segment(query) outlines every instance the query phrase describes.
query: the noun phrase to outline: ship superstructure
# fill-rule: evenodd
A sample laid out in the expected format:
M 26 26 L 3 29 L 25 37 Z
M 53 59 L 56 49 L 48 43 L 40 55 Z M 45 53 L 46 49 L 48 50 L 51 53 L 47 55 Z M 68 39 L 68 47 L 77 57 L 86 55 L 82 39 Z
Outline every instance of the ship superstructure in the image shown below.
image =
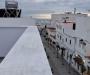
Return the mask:
M 56 44 L 60 46 L 59 47 L 62 49 L 58 52 L 61 53 L 63 52 L 65 56 L 64 57 L 67 61 L 69 63 L 80 73 L 87 73 L 88 71 L 88 75 L 90 74 L 90 24 L 89 26 L 90 22 L 90 17 L 85 14 L 78 13 L 76 14 L 70 13 L 67 13 L 63 14 L 53 14 L 52 17 L 52 26 L 56 27 Z

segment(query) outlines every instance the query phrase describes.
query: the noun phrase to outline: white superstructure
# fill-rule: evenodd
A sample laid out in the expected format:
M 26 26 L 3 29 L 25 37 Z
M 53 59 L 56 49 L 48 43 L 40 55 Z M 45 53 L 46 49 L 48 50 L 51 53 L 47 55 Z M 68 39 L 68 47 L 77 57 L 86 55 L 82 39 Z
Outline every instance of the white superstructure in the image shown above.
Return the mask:
M 64 47 L 66 49 L 65 52 L 65 58 L 70 64 L 70 58 L 68 59 L 68 55 L 70 57 L 70 55 L 72 55 L 72 60 L 71 58 L 72 63 L 71 65 L 79 72 L 81 73 L 81 68 L 80 64 L 85 66 L 85 67 L 87 70 L 89 66 L 90 68 L 90 24 L 89 26 L 90 22 L 90 17 L 87 16 L 87 14 L 83 14 L 79 13 L 75 14 L 70 13 L 66 13 L 64 14 L 52 14 L 52 20 L 51 24 L 56 27 L 56 40 L 60 47 Z M 75 63 L 74 57 L 75 59 L 78 55 L 80 57 L 82 61 L 77 62 L 79 63 L 76 62 Z M 74 64 L 77 63 L 76 65 Z M 78 65 L 79 64 L 79 67 Z

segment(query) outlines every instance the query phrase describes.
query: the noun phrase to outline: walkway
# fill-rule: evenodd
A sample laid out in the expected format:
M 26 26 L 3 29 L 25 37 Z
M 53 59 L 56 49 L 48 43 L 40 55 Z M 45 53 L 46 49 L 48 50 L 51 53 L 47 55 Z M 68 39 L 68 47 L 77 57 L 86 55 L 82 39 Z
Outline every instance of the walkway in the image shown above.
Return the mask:
M 64 65 L 62 64 L 62 60 L 60 56 L 58 57 L 60 58 L 56 58 L 56 52 L 54 51 L 56 51 L 54 47 L 50 46 L 43 36 L 42 37 L 41 36 L 42 40 L 44 46 L 46 50 L 47 57 L 49 58 L 49 62 L 53 72 L 53 75 L 79 75 L 71 66 L 70 68 L 68 64 L 65 60 L 63 61 Z

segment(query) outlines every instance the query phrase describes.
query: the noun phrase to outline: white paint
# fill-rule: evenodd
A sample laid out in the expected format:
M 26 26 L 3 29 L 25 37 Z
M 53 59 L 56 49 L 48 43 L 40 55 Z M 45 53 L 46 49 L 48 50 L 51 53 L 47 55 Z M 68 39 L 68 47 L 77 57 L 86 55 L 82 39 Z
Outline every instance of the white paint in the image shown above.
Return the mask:
M 85 56 L 90 56 L 90 49 L 89 51 L 90 47 L 90 17 L 84 14 L 53 14 L 52 17 L 52 22 L 51 24 L 56 27 L 56 33 L 57 37 L 56 35 L 56 40 L 59 44 L 59 45 L 64 47 L 68 50 L 69 54 L 73 54 L 76 55 L 76 54 L 81 56 L 84 61 L 85 59 L 84 65 L 87 66 L 85 67 L 90 66 L 90 64 L 87 62 L 90 61 L 89 59 L 85 58 Z M 81 46 L 79 41 L 81 40 L 79 39 L 83 39 L 85 41 L 86 45 L 85 47 Z M 72 22 L 72 24 L 70 23 L 62 23 L 64 22 L 64 18 L 68 17 L 70 18 L 66 20 L 68 21 L 66 22 Z M 72 27 L 74 22 L 76 23 L 76 28 L 74 31 Z M 80 72 L 77 68 L 76 67 L 73 63 L 72 66 L 75 66 L 73 67 L 77 69 L 76 70 Z M 61 39 L 60 41 L 60 37 L 61 35 Z M 71 43 L 70 45 L 70 41 L 71 39 Z M 67 37 L 67 42 L 66 40 Z M 65 59 L 68 61 L 66 58 Z
M 24 26 L 23 28 L 19 27 L 0 27 L 0 57 L 5 57 L 10 50 L 19 38 L 22 34 L 26 28 Z
M 33 20 L 31 17 L 27 17 L 29 18 L 0 18 L 0 57 L 5 57 L 9 51 L 18 39 L 24 31 L 26 27 L 31 26 L 31 25 L 34 26 L 35 24 L 34 18 Z
M 46 53 L 45 53 L 43 45 L 37 28 L 38 27 L 32 26 L 28 27 L 27 29 L 23 34 L 18 40 L 11 50 L 3 61 L 0 65 L 0 75 L 52 75 L 49 65 L 46 55 Z
M 4 54 L 8 53 L 3 61 L 2 62 L 0 65 L 0 75 L 52 75 L 51 71 L 44 49 L 40 36 L 39 32 L 36 26 L 33 25 L 35 25 L 35 21 L 31 18 L 0 18 L 0 36 L 3 38 L 0 38 L 1 44 L 0 42 L 0 45 L 3 45 L 2 47 L 0 47 L 0 48 L 5 49 L 4 52 L 0 50 L 1 53 L 0 54 Z M 26 28 L 25 32 L 24 30 L 24 29 L 26 26 L 27 30 Z M 20 34 L 22 36 L 20 38 Z M 11 48 L 10 51 L 9 49 L 10 47 Z M 21 34 L 22 32 L 23 34 L 22 35 Z M 6 50 L 6 48 L 7 50 L 8 48 L 7 52 Z M 8 49 L 9 51 L 10 52 L 8 52 Z M 4 45 L 3 44 L 2 43 L 4 43 Z M 23 32 L 23 30 L 24 32 L 24 33 Z

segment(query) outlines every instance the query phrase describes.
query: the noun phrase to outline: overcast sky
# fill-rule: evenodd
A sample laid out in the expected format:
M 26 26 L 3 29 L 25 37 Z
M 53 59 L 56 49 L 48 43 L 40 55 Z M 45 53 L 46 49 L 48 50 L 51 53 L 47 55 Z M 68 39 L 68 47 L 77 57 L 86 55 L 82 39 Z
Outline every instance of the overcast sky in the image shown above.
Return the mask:
M 69 11 L 73 11 L 73 8 L 77 8 L 78 11 L 84 11 L 82 12 L 89 10 L 90 8 L 90 0 L 17 0 L 19 3 L 19 7 L 22 8 L 24 13 L 28 15 L 32 14 L 41 13 L 52 13 L 56 12 Z M 0 6 L 3 7 L 4 5 L 4 1 L 6 0 L 0 0 Z

